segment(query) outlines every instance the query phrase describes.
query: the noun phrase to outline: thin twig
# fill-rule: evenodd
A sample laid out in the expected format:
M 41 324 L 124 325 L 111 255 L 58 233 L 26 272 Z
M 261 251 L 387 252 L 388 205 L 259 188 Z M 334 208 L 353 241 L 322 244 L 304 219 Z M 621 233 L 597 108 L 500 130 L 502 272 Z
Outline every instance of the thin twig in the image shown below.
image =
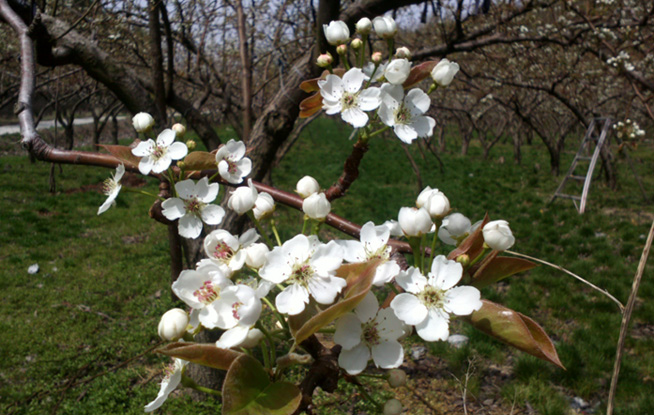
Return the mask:
M 623 312 L 625 308 L 619 300 L 618 300 L 606 290 L 600 288 L 586 280 L 566 269 L 558 265 L 550 263 L 546 261 L 523 254 L 507 250 L 505 252 L 516 256 L 521 257 L 544 264 L 559 270 L 573 277 L 608 297 L 619 306 L 621 313 Z
M 654 221 L 653 221 L 637 270 L 632 286 L 631 292 L 627 302 L 626 308 L 623 313 L 614 366 L 607 405 L 607 415 L 612 415 L 615 395 L 617 388 L 617 383 L 620 370 L 622 356 L 629 323 L 634 307 L 637 294 L 654 237 Z

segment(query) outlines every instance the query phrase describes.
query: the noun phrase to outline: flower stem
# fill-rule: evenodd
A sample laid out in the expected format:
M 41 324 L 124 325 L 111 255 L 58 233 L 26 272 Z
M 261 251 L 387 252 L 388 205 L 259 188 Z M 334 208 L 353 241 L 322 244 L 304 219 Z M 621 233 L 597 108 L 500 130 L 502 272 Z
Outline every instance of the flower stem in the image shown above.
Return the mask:
M 254 223 L 260 235 L 270 250 L 274 247 L 274 246 L 272 242 L 258 220 L 255 218 L 254 214 L 251 209 L 250 211 L 246 212 L 250 218 Z
M 469 265 L 468 263 L 468 268 L 472 266 L 481 260 L 490 250 L 491 249 L 484 244 L 481 252 L 477 257 L 470 261 Z
M 198 391 L 214 395 L 219 397 L 223 397 L 222 396 L 221 392 L 215 390 L 207 387 L 202 386 L 198 384 L 190 378 L 184 375 L 182 375 L 182 382 L 181 382 L 183 386 L 194 389 Z
M 363 397 L 366 400 L 373 404 L 377 410 L 380 414 L 383 410 L 382 406 L 375 401 L 366 390 L 360 382 L 356 381 L 354 383 L 357 387 L 360 393 Z
M 384 127 L 374 132 L 369 134 L 367 137 L 369 139 L 384 132 L 390 128 L 389 126 L 384 126 Z
M 267 297 L 262 297 L 262 299 L 271 310 L 284 329 L 285 332 L 290 334 L 290 331 L 286 321 L 282 315 L 278 312 L 276 308 L 270 301 Z
M 421 265 L 422 255 L 420 251 L 420 246 L 421 238 L 419 237 L 408 237 L 408 241 L 410 246 L 411 247 L 414 258 L 414 266 L 419 269 L 422 269 Z
M 430 248 L 430 255 L 428 267 L 430 267 L 433 262 L 435 248 L 437 239 L 438 231 L 442 223 L 442 219 L 436 219 L 434 222 L 436 226 L 435 225 L 435 230 L 434 234 Z
M 268 330 L 259 322 L 257 322 L 256 327 L 260 330 L 261 330 L 264 335 L 266 338 L 269 344 L 270 358 L 271 365 L 274 365 L 277 359 L 276 352 L 276 345 L 274 339 Z
M 303 224 L 301 234 L 305 235 L 306 233 L 307 223 L 308 225 L 309 220 L 308 216 L 305 215 Z
M 276 239 L 277 245 L 280 246 L 282 245 L 281 240 L 276 227 L 275 224 L 274 220 L 271 219 L 270 225 L 271 223 L 271 228 Z

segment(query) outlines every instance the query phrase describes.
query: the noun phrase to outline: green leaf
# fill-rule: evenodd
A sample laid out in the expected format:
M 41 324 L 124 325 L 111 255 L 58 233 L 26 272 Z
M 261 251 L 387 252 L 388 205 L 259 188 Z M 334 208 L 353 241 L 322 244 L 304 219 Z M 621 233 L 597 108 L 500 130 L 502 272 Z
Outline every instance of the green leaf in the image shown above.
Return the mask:
M 491 261 L 481 264 L 474 274 L 471 284 L 477 288 L 481 288 L 520 272 L 529 270 L 537 266 L 537 264 L 524 259 L 512 257 L 493 257 Z
M 554 364 L 560 368 L 565 369 L 560 361 L 554 345 L 545 332 L 536 322 L 520 313 L 487 300 L 482 300 L 483 304 L 481 309 L 472 313 L 467 319 L 475 328 L 512 346 L 536 357 Z
M 301 402 L 301 392 L 295 385 L 285 382 L 278 382 L 272 383 L 268 375 L 261 364 L 255 359 L 247 355 L 241 355 L 232 364 L 226 375 L 222 391 L 223 403 L 221 412 L 225 415 L 289 415 L 295 412 Z
M 243 354 L 232 350 L 219 348 L 212 344 L 206 344 L 183 342 L 174 342 L 156 350 L 156 352 L 173 357 L 179 358 L 191 362 L 218 369 L 225 370 L 229 369 L 232 363 Z
M 214 154 L 207 152 L 199 151 L 195 151 L 188 154 L 184 159 L 185 168 L 187 171 L 196 170 L 204 170 L 215 169 L 217 168 L 216 159 Z
M 308 319 L 294 334 L 296 344 L 299 344 L 317 331 L 355 308 L 363 299 L 369 290 L 372 284 L 377 266 L 382 262 L 378 259 L 359 264 L 350 264 L 342 265 L 337 271 L 338 276 L 346 279 L 347 285 L 344 290 L 343 296 L 332 305 Z
M 105 145 L 99 144 L 99 146 L 105 149 L 112 155 L 123 163 L 127 167 L 137 168 L 140 161 L 140 157 L 134 156 L 131 151 L 132 147 L 131 146 L 109 145 Z M 141 140 L 137 140 L 131 145 L 133 146 L 137 145 Z

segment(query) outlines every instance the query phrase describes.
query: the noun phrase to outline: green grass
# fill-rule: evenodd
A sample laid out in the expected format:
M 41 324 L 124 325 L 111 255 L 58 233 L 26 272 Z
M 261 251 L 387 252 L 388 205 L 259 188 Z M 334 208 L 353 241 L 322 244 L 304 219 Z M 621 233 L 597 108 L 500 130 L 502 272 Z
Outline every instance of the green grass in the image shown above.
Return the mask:
M 160 369 L 166 360 L 156 354 L 147 354 L 112 372 L 101 374 L 157 343 L 156 325 L 161 314 L 176 304 L 170 298 L 166 228 L 147 218 L 150 199 L 123 192 L 116 206 L 100 217 L 95 214 L 104 197 L 94 187 L 110 175 L 107 170 L 76 166 L 55 167 L 57 194 L 48 193 L 49 164 L 30 164 L 26 157 L 8 156 L 0 158 L 0 293 L 0 328 L 4 334 L 0 342 L 0 413 L 36 414 L 47 413 L 84 414 L 142 414 L 142 407 L 156 396 Z M 618 162 L 621 189 L 613 193 L 599 179 L 593 182 L 586 214 L 580 216 L 567 199 L 545 206 L 560 179 L 549 174 L 547 154 L 541 145 L 523 146 L 523 164 L 513 164 L 510 144 L 497 144 L 487 161 L 481 158 L 481 150 L 474 142 L 467 157 L 458 156 L 458 137 L 450 135 L 442 173 L 436 160 L 428 151 L 423 156 L 415 145 L 409 149 L 420 169 L 423 184 L 441 189 L 449 198 L 454 209 L 477 221 L 487 212 L 492 219 L 507 219 L 517 240 L 514 250 L 558 264 L 608 290 L 625 304 L 651 221 L 653 207 L 645 205 L 625 161 Z M 459 379 L 473 357 L 477 366 L 471 392 L 473 397 L 483 393 L 491 365 L 507 367 L 509 375 L 494 390 L 504 401 L 522 408 L 528 403 L 541 414 L 567 414 L 570 397 L 578 396 L 604 409 L 621 318 L 614 302 L 553 268 L 540 267 L 483 290 L 483 296 L 526 314 L 540 323 L 554 340 L 566 372 L 512 349 L 457 321 L 452 330 L 470 336 L 470 344 L 459 350 L 435 343 L 428 348 Z M 333 211 L 358 223 L 396 219 L 399 207 L 412 205 L 421 188 L 397 138 L 374 138 L 360 168 L 361 174 L 344 198 L 333 203 Z M 633 318 L 618 390 L 616 415 L 654 413 L 654 341 L 651 334 L 654 327 L 654 283 L 650 265 L 645 272 Z M 313 123 L 273 173 L 274 185 L 292 191 L 298 179 L 309 173 L 326 188 L 337 179 L 351 147 L 349 128 L 322 118 Z M 216 413 L 217 402 L 211 399 L 200 404 L 184 394 L 171 397 L 158 413 Z M 654 166 L 654 149 L 646 142 L 632 156 L 648 190 L 654 188 L 654 178 L 646 166 Z M 300 230 L 300 214 L 279 207 L 276 214 L 282 223 L 289 224 L 282 233 L 287 237 Z M 337 396 L 320 395 L 319 402 L 346 402 L 356 391 L 344 383 Z M 352 407 L 344 404 L 325 405 L 320 413 L 340 413 Z M 391 394 L 375 383 L 375 396 L 381 401 Z M 40 264 L 40 273 L 29 276 L 27 268 L 34 263 Z M 144 190 L 156 193 L 156 183 L 149 181 Z M 573 155 L 566 154 L 561 166 L 565 170 Z M 322 234 L 341 237 L 337 231 L 325 229 Z M 73 384 L 103 374 L 81 385 Z M 370 412 L 365 405 L 354 410 Z M 455 385 L 450 393 L 461 395 Z

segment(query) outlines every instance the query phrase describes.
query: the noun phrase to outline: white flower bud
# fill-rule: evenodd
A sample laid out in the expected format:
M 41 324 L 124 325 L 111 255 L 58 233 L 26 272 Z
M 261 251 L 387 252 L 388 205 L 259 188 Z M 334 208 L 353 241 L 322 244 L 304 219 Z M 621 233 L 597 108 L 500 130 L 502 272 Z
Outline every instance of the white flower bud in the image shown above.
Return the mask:
M 180 138 L 184 136 L 186 132 L 187 131 L 185 126 L 184 125 L 180 123 L 175 123 L 171 128 L 175 133 L 177 138 Z
M 411 59 L 412 56 L 410 50 L 406 47 L 400 47 L 396 49 L 395 58 L 402 59 Z
M 390 39 L 394 37 L 397 32 L 397 27 L 396 23 L 392 17 L 388 16 L 380 16 L 373 19 L 373 23 L 374 29 L 377 35 L 382 38 L 386 39 Z
M 328 52 L 327 53 L 321 54 L 317 59 L 316 63 L 318 67 L 325 68 L 329 67 L 332 63 L 333 59 L 332 55 Z
M 349 29 L 346 23 L 342 21 L 331 21 L 329 25 L 323 25 L 323 30 L 328 43 L 334 46 L 340 45 L 347 42 L 350 38 L 350 34 Z
M 394 85 L 400 85 L 404 83 L 408 77 L 410 73 L 411 69 L 411 63 L 406 59 L 394 59 L 387 65 L 384 74 L 385 77 L 388 82 Z
M 449 245 L 457 245 L 458 240 L 468 235 L 472 230 L 471 221 L 461 213 L 454 213 L 449 215 L 443 219 L 441 226 L 438 231 L 438 236 L 441 241 Z
M 186 332 L 186 329 L 189 323 L 189 318 L 187 313 L 183 310 L 178 308 L 174 308 L 163 314 L 158 326 L 158 334 L 163 340 L 170 341 L 175 341 L 183 337 Z
M 369 18 L 365 17 L 359 20 L 356 24 L 356 30 L 359 34 L 363 35 L 367 35 L 371 32 L 372 28 L 372 22 Z
M 431 71 L 431 76 L 435 83 L 441 86 L 445 87 L 451 84 L 454 77 L 459 70 L 459 65 L 446 59 L 442 59 Z
M 249 329 L 246 339 L 242 343 L 237 346 L 249 349 L 256 347 L 263 338 L 264 334 L 260 330 L 256 328 Z
M 386 402 L 384 406 L 383 415 L 399 415 L 402 413 L 403 409 L 402 405 L 400 401 L 396 399 L 391 399 Z
M 487 223 L 482 230 L 485 243 L 493 250 L 503 251 L 512 247 L 515 242 L 515 239 L 510 229 L 507 221 L 503 220 L 495 220 Z
M 331 204 L 327 199 L 325 193 L 314 193 L 308 197 L 303 201 L 302 208 L 303 212 L 310 218 L 316 220 L 323 221 L 331 209 Z
M 296 188 L 295 192 L 299 194 L 302 198 L 306 198 L 315 193 L 319 192 L 320 188 L 319 183 L 313 177 L 309 176 L 305 176 L 297 182 Z
M 415 205 L 420 208 L 424 207 L 429 213 L 432 218 L 442 218 L 450 212 L 450 203 L 447 197 L 437 189 L 433 189 L 428 186 L 419 194 Z
M 254 269 L 258 269 L 262 267 L 265 263 L 267 258 L 267 254 L 270 252 L 267 246 L 263 243 L 256 243 L 249 246 L 245 249 L 246 257 L 245 262 L 247 266 Z
M 351 43 L 351 47 L 355 50 L 356 50 L 360 49 L 363 45 L 362 39 L 356 38 L 354 39 L 353 39 Z
M 260 220 L 263 218 L 267 217 L 273 213 L 275 209 L 275 204 L 274 200 L 271 195 L 265 192 L 263 192 L 258 194 L 253 211 L 256 220 Z
M 242 186 L 233 191 L 228 202 L 228 207 L 241 215 L 254 208 L 258 195 L 256 188 L 252 185 L 252 180 L 248 178 L 248 186 Z
M 406 385 L 407 379 L 406 372 L 400 369 L 393 369 L 388 372 L 388 381 L 389 385 L 393 388 L 397 388 Z
M 140 133 L 144 133 L 147 132 L 154 126 L 155 122 L 154 118 L 150 114 L 142 112 L 135 115 L 132 120 L 133 126 L 136 131 Z
M 404 207 L 399 210 L 398 221 L 404 235 L 411 237 L 417 237 L 427 233 L 431 230 L 433 224 L 428 211 L 424 208 L 418 208 Z
M 339 55 L 345 55 L 347 52 L 347 45 L 345 44 L 341 44 L 337 46 L 336 50 Z
M 382 56 L 381 52 L 374 52 L 371 56 L 371 60 L 375 65 L 379 65 L 380 64 L 382 60 Z

